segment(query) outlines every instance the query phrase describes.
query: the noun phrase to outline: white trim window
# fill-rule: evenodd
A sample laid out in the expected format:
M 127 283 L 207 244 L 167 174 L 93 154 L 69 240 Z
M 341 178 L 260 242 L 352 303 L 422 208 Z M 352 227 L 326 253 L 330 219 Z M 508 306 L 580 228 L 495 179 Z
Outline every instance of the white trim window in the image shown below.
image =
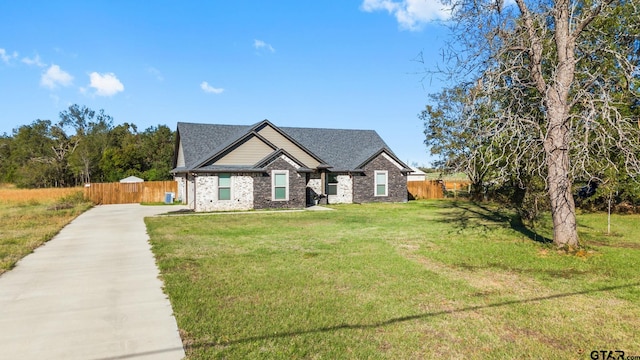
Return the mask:
M 388 196 L 388 171 L 384 170 L 386 171 L 375 171 L 375 177 L 374 196 Z
M 223 201 L 231 200 L 231 174 L 218 174 L 218 200 Z
M 336 174 L 331 173 L 327 173 L 327 179 L 326 194 L 329 195 L 337 195 L 338 181 L 338 175 Z
M 289 201 L 289 170 L 273 170 L 271 175 L 272 179 L 272 201 Z

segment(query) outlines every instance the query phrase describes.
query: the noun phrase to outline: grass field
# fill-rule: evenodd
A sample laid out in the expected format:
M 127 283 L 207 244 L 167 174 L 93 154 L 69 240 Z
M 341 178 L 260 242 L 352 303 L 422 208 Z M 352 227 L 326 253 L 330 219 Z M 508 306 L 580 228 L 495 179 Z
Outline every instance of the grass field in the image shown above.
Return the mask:
M 591 351 L 622 350 L 628 355 L 640 355 L 640 241 L 639 216 L 613 216 L 613 235 L 606 236 L 606 215 L 580 215 L 580 232 L 587 248 L 572 254 L 557 251 L 544 240 L 551 229 L 541 224 L 538 235 L 510 223 L 511 214 L 492 207 L 443 200 L 411 202 L 407 204 L 375 204 L 334 206 L 337 211 L 321 212 L 235 214 L 154 218 L 146 219 L 153 247 L 174 310 L 189 359 L 301 358 L 320 359 L 349 358 L 355 359 L 510 358 L 590 359 Z
M 426 180 L 437 180 L 464 181 L 469 181 L 469 177 L 464 173 L 459 172 L 457 173 L 453 173 L 443 174 L 438 171 L 432 171 L 434 172 L 429 172 L 425 175 Z
M 0 184 L 0 203 L 9 203 L 22 204 L 26 202 L 36 201 L 37 202 L 46 202 L 55 201 L 78 193 L 84 190 L 81 188 L 52 188 L 30 189 L 19 189 L 12 185 L 6 184 Z
M 91 205 L 83 200 L 82 189 L 76 188 L 48 189 L 34 189 L 30 190 L 18 189 L 5 185 L 0 188 L 0 274 L 10 270 L 16 262 L 53 237 L 67 224 L 80 214 L 88 209 Z

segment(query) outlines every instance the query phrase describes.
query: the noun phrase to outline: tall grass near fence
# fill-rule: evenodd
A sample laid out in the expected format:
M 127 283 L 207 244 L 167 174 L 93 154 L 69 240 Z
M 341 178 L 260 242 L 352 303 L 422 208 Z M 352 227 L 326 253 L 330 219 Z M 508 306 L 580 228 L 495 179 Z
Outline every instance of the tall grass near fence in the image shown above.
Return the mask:
M 53 188 L 31 189 L 20 189 L 6 184 L 0 187 L 0 203 L 10 203 L 37 202 L 41 202 L 45 203 L 50 201 L 54 201 L 82 191 L 82 188 Z
M 81 189 L 75 188 L 33 189 L 34 190 L 17 189 L 13 187 L 3 186 L 0 190 L 0 274 L 9 270 L 22 258 L 44 243 L 52 238 L 68 223 L 83 212 L 90 208 L 91 204 L 85 201 Z

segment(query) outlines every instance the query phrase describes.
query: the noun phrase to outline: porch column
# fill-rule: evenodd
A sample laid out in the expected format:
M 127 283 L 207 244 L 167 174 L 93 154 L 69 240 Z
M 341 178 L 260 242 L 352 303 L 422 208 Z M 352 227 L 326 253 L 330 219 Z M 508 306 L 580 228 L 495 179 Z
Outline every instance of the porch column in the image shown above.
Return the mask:
M 326 195 L 326 171 L 321 171 L 320 175 L 321 183 L 321 194 L 325 194 L 326 196 L 326 202 L 328 205 L 328 195 Z

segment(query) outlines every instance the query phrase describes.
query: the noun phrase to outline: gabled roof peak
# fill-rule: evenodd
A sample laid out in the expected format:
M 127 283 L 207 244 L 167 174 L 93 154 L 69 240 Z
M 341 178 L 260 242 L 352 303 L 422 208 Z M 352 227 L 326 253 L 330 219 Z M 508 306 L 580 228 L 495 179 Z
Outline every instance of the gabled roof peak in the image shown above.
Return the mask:
M 276 128 L 276 126 L 267 119 L 265 119 L 261 121 L 257 123 L 256 123 L 250 127 L 250 131 L 255 131 L 262 127 L 266 125 L 268 125 L 274 128 Z

